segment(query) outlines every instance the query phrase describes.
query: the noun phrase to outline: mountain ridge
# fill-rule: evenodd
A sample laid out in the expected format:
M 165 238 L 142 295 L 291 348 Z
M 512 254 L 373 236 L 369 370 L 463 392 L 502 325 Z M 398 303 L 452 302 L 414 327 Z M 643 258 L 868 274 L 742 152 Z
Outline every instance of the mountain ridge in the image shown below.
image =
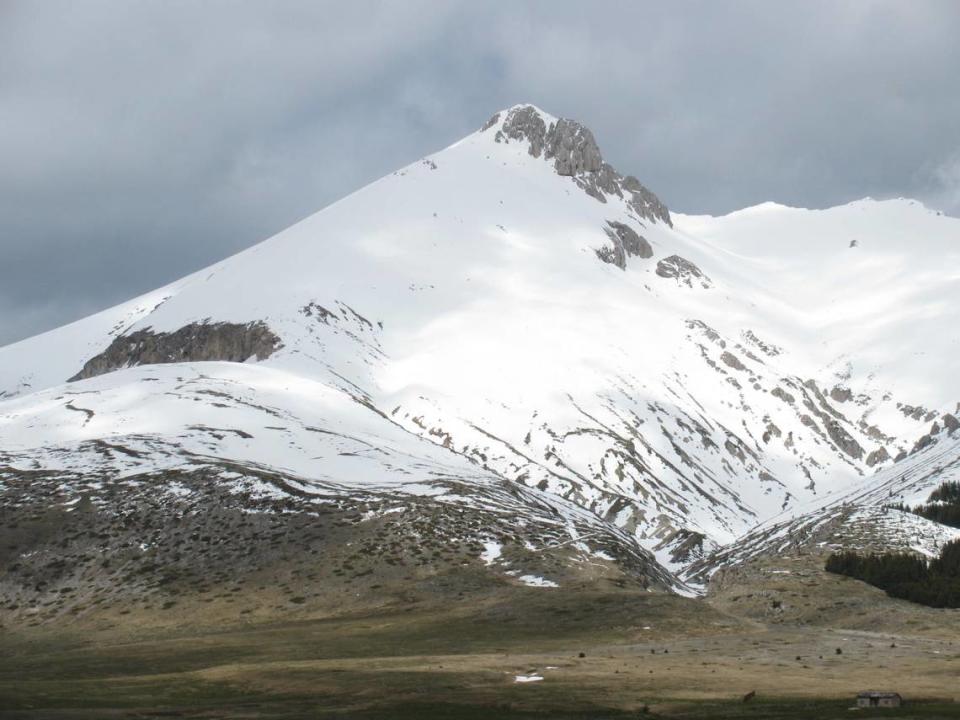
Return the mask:
M 865 493 L 875 469 L 889 468 L 951 435 L 930 427 L 956 411 L 960 382 L 951 372 L 960 318 L 944 299 L 960 281 L 948 268 L 960 254 L 958 222 L 906 201 L 852 203 L 818 212 L 767 204 L 721 217 L 672 214 L 649 189 L 606 163 L 589 129 L 526 105 L 498 112 L 476 133 L 367 186 L 248 250 L 100 314 L 0 349 L 0 475 L 62 474 L 75 484 L 202 469 L 240 494 L 249 492 L 227 467 L 288 477 L 270 490 L 299 496 L 396 492 L 477 512 L 491 487 L 516 488 L 514 517 L 540 523 L 539 503 L 561 518 L 579 558 L 563 560 L 570 568 L 596 555 L 644 557 L 644 573 L 661 587 L 687 591 L 684 579 L 703 583 L 708 559 L 784 513 L 801 517 L 811 503 Z M 581 529 L 596 521 L 620 549 L 590 547 Z M 17 481 L 17 502 L 32 503 L 27 486 Z M 79 502 L 80 489 L 62 501 Z

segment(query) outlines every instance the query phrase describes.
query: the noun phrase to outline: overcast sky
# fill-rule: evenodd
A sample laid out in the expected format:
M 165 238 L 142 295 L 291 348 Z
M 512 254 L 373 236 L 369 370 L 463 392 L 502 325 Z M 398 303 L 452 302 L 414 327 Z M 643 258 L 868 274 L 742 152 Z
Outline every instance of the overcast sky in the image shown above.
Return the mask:
M 574 118 L 592 127 L 606 159 L 622 172 L 635 174 L 676 211 L 720 213 L 767 200 L 819 208 L 866 197 L 912 196 L 949 213 L 960 214 L 960 2 L 907 0 L 709 2 L 503 2 L 465 1 L 318 2 L 32 1 L 0 0 L 0 345 L 54 327 L 154 288 L 265 238 L 357 188 L 478 128 L 496 109 L 531 101 L 552 114 Z

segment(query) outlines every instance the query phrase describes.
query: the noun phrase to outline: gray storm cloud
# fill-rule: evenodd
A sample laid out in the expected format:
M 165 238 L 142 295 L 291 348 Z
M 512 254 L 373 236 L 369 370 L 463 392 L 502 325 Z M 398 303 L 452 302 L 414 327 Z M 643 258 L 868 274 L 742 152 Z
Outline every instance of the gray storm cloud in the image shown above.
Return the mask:
M 589 125 L 614 165 L 638 176 L 672 207 L 682 211 L 720 213 L 768 200 L 819 208 L 861 197 L 914 196 L 950 213 L 960 213 L 960 5 L 953 2 L 679 2 L 673 3 L 319 2 L 8 2 L 0 3 L 0 345 L 39 332 L 158 286 L 258 241 L 345 194 L 476 129 L 496 109 L 526 100 Z

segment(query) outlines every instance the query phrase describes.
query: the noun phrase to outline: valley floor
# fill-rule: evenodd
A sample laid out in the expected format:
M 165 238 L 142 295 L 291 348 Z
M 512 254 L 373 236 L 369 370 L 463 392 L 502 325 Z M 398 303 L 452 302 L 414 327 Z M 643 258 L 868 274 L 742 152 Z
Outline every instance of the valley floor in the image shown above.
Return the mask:
M 4 629 L 0 659 L 0 719 L 156 717 L 250 718 L 350 717 L 355 718 L 846 718 L 858 690 L 896 690 L 909 701 L 901 710 L 858 710 L 853 717 L 960 718 L 957 678 L 960 673 L 960 612 L 922 608 L 888 598 L 863 583 L 823 574 L 819 557 L 757 562 L 726 578 L 707 600 L 597 587 L 544 589 L 508 587 L 451 603 L 425 597 L 358 613 L 338 615 L 309 608 L 271 621 L 214 625 L 204 614 L 182 611 L 164 627 L 139 610 L 98 623 Z

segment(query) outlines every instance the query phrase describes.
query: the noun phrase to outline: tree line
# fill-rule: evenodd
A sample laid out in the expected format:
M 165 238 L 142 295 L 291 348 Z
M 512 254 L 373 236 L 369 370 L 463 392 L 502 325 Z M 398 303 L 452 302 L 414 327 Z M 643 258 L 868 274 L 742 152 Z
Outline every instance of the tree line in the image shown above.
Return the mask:
M 889 596 L 907 600 L 932 607 L 960 608 L 960 539 L 944 545 L 939 556 L 929 561 L 919 556 L 907 553 L 878 553 L 864 554 L 854 551 L 844 551 L 832 554 L 827 560 L 825 569 L 829 572 L 856 578 L 884 590 Z
M 960 528 L 960 481 L 950 481 L 942 484 L 931 493 L 926 503 L 912 507 L 907 506 L 901 503 L 889 506 L 894 509 L 909 512 L 925 518 L 951 527 Z

